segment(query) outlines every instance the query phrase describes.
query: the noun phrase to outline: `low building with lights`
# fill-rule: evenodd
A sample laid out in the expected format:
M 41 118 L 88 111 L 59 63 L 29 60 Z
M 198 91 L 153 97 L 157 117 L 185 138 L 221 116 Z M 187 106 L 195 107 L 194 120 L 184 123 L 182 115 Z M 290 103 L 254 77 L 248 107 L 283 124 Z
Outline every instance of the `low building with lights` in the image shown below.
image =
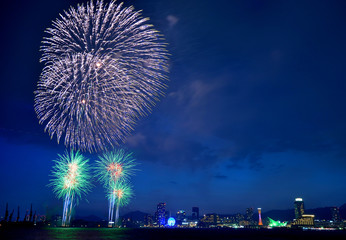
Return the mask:
M 309 214 L 303 214 L 301 217 L 295 220 L 290 224 L 292 228 L 301 227 L 314 227 L 314 221 L 315 215 Z
M 201 226 L 206 227 L 216 227 L 219 223 L 220 225 L 220 219 L 218 214 L 214 213 L 210 214 L 205 214 L 201 220 L 200 219 Z

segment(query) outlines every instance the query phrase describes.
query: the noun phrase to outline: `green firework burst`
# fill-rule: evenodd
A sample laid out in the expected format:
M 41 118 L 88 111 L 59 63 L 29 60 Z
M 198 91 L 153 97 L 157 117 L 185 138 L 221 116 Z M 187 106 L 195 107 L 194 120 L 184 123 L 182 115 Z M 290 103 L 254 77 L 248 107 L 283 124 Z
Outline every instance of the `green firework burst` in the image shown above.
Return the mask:
M 118 181 L 118 182 L 111 185 L 109 189 L 108 195 L 108 199 L 112 200 L 113 198 L 119 207 L 126 206 L 134 195 L 132 186 L 127 182 L 123 181 Z
M 76 200 L 78 201 L 82 194 L 86 194 L 91 190 L 92 186 L 90 179 L 88 160 L 78 151 L 74 153 L 72 149 L 69 154 L 67 150 L 64 155 L 58 155 L 58 159 L 54 161 L 56 166 L 53 166 L 51 183 L 47 186 L 52 186 L 54 192 L 59 199 L 64 198 L 66 195 L 75 196 Z
M 104 153 L 104 154 L 99 156 L 99 160 L 96 161 L 95 174 L 97 178 L 104 186 L 107 190 L 113 184 L 117 182 L 127 180 L 130 176 L 134 174 L 134 167 L 139 164 L 136 163 L 132 153 L 128 153 L 123 149 L 119 149 L 111 152 Z

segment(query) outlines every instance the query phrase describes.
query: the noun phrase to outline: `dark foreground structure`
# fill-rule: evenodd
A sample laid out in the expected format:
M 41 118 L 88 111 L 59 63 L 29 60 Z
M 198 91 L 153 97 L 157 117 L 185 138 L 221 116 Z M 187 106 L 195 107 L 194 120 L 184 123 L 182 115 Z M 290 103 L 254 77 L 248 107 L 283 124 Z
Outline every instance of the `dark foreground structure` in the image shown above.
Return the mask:
M 214 240 L 225 239 L 247 239 L 265 240 L 304 239 L 346 239 L 346 231 L 309 231 L 286 229 L 260 229 L 256 230 L 246 229 L 166 229 L 160 228 L 156 229 L 152 228 L 128 229 L 86 228 L 0 228 L 0 239 L 21 239 L 25 240 L 38 239 L 104 239 L 128 240 L 131 239 L 135 240 L 172 239 L 194 239 L 199 240 L 210 239 Z

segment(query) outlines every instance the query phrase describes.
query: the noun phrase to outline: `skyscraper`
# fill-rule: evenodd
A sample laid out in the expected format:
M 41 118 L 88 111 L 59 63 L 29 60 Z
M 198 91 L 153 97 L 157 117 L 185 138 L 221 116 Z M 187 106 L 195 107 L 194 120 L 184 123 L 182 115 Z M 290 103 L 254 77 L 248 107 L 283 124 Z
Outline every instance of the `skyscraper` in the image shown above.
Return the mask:
M 294 204 L 295 214 L 295 218 L 297 219 L 301 218 L 304 213 L 304 202 L 302 198 L 296 198 Z
M 247 208 L 246 210 L 246 214 L 245 218 L 246 216 L 245 220 L 249 222 L 251 225 L 253 222 L 253 216 L 254 212 L 253 208 Z
M 165 207 L 166 203 L 159 203 L 157 206 L 157 222 L 159 226 L 164 226 L 165 224 L 165 212 L 166 214 Z
M 199 208 L 197 207 L 192 207 L 192 220 L 198 220 L 199 218 Z

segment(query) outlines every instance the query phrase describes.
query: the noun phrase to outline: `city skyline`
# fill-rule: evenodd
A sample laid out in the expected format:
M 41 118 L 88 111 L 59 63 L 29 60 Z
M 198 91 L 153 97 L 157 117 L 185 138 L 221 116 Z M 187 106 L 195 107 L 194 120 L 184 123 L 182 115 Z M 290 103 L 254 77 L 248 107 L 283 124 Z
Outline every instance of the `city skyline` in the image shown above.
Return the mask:
M 157 203 L 157 209 L 154 214 L 137 211 L 124 214 L 117 223 L 118 226 L 128 228 L 212 228 L 228 228 L 235 229 L 239 228 L 254 229 L 269 229 L 282 228 L 287 230 L 292 229 L 329 230 L 341 230 L 345 228 L 346 219 L 346 204 L 340 207 L 331 207 L 315 209 L 304 209 L 304 200 L 296 197 L 293 203 L 294 209 L 287 210 L 262 212 L 262 208 L 257 208 L 257 214 L 253 208 L 247 208 L 244 213 L 230 214 L 208 213 L 198 217 L 199 213 L 199 207 L 191 207 L 192 215 L 187 215 L 185 210 L 180 210 L 174 213 L 167 208 L 165 203 Z M 36 226 L 57 227 L 64 226 L 63 218 L 60 214 L 56 214 L 49 216 L 41 215 L 34 210 L 32 206 L 26 211 L 25 216 L 22 221 L 19 216 L 13 221 L 14 210 L 10 212 L 7 203 L 6 208 L 5 217 L 1 216 L 0 221 L 0 227 L 9 225 L 16 226 Z M 85 217 L 79 216 L 73 216 L 71 223 L 72 227 L 102 227 L 109 225 L 108 219 L 90 215 Z
M 237 211 L 230 213 L 229 211 L 228 213 L 212 211 L 206 211 L 197 206 L 193 206 L 188 208 L 180 208 L 174 209 L 170 206 L 164 202 L 160 202 L 156 204 L 153 204 L 153 211 L 140 211 L 137 209 L 132 209 L 124 212 L 119 216 L 125 216 L 130 213 L 137 212 L 148 214 L 155 219 L 161 219 L 162 226 L 165 219 L 172 216 L 178 218 L 175 220 L 183 220 L 179 219 L 181 215 L 191 220 L 196 219 L 200 219 L 204 216 L 210 214 L 217 214 L 226 216 L 229 215 L 237 215 L 241 214 L 244 218 L 244 220 L 251 221 L 249 219 L 258 218 L 260 213 L 262 213 L 262 207 L 248 207 L 244 209 L 238 209 Z M 301 198 L 295 198 L 292 202 L 292 206 L 282 209 L 264 209 L 264 214 L 275 211 L 285 211 L 289 210 L 292 211 L 292 216 L 294 216 L 294 219 L 298 219 L 302 217 L 304 213 L 309 214 L 309 211 L 316 209 L 327 209 L 327 208 L 331 210 L 331 219 L 340 219 L 340 215 L 339 211 L 340 207 L 345 208 L 346 210 L 346 203 L 340 206 L 330 205 L 332 206 L 321 206 L 319 207 L 306 209 L 304 206 L 304 200 Z M 20 206 L 18 206 L 18 210 L 7 202 L 6 207 L 7 211 L 15 213 L 16 219 L 25 219 L 29 218 L 29 208 L 25 209 L 24 207 L 20 212 Z M 35 215 L 40 216 L 44 216 L 49 218 L 62 214 L 58 211 L 52 212 L 48 215 L 44 213 L 36 211 L 37 208 L 34 206 Z M 94 216 L 106 220 L 107 216 L 106 215 L 102 216 L 98 214 L 92 215 L 94 214 L 87 215 L 77 214 L 77 219 L 85 217 Z M 0 206 L 0 220 L 5 218 L 6 214 L 2 215 L 5 211 L 1 212 L 3 206 Z M 30 207 L 30 215 L 32 215 L 33 209 L 33 205 L 31 202 Z M 17 215 L 19 210 L 19 215 Z
M 159 201 L 165 203 L 174 211 L 199 206 L 200 214 L 214 212 L 227 214 L 251 207 L 266 210 L 293 208 L 292 203 L 295 198 L 303 197 L 306 209 L 331 206 L 340 206 L 346 202 L 346 160 L 346 94 L 346 81 L 344 71 L 346 64 L 346 34 L 343 30 L 346 23 L 346 3 L 339 1 L 237 1 L 209 1 L 129 0 L 124 2 L 125 6 L 133 5 L 136 10 L 143 10 L 143 14 L 165 37 L 170 58 L 169 82 L 165 97 L 157 103 L 151 114 L 140 120 L 122 147 L 134 153 L 139 170 L 132 178 L 134 197 L 122 212 L 137 210 L 144 212 L 154 212 Z M 0 98 L 0 151 L 1 155 L 0 182 L 0 213 L 7 202 L 14 208 L 34 204 L 37 211 L 43 213 L 61 212 L 62 206 L 48 187 L 53 161 L 66 150 L 65 146 L 50 138 L 39 123 L 34 110 L 34 94 L 43 66 L 39 61 L 42 53 L 39 49 L 46 30 L 62 11 L 83 1 L 32 1 L 1 1 L 2 14 L 0 21 L 3 36 L 0 43 L 4 50 L 0 57 L 0 77 L 1 81 Z M 108 216 L 107 201 L 102 185 L 92 180 L 95 186 L 76 208 L 76 215 Z M 83 153 L 92 166 L 100 153 Z

